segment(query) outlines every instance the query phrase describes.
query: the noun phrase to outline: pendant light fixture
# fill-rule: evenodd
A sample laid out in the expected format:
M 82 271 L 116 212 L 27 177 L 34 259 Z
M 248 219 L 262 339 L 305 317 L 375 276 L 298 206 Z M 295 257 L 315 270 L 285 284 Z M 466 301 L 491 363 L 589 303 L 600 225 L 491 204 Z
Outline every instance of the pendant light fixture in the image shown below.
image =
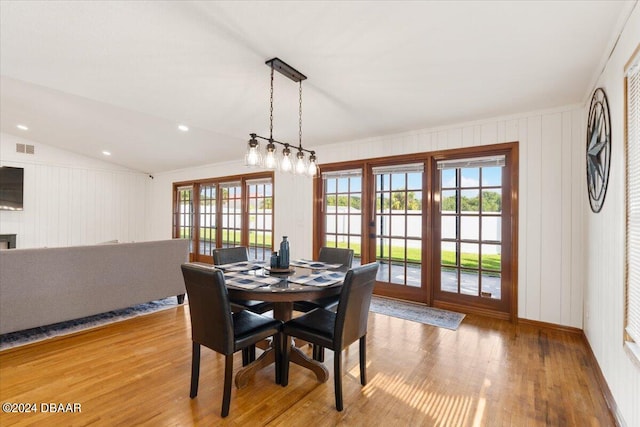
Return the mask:
M 302 143 L 302 82 L 307 77 L 278 58 L 273 58 L 265 62 L 271 68 L 270 91 L 270 131 L 269 139 L 251 132 L 245 157 L 245 165 L 254 167 L 258 166 L 273 170 L 278 169 L 283 172 L 293 172 L 297 174 L 312 176 L 317 175 L 317 159 L 314 151 L 303 148 Z M 299 83 L 299 138 L 298 147 L 273 139 L 273 115 L 274 69 L 293 81 Z M 264 154 L 262 153 L 258 139 L 267 141 Z M 279 157 L 275 143 L 284 146 Z M 295 158 L 292 155 L 292 151 L 290 147 L 296 148 Z M 310 154 L 306 160 L 305 152 Z

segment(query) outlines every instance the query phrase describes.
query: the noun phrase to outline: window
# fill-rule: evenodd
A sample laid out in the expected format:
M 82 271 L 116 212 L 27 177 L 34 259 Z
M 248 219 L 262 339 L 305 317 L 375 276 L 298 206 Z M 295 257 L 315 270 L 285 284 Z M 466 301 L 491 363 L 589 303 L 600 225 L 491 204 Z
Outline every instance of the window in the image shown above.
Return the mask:
M 626 345 L 640 363 L 640 51 L 636 51 L 627 69 L 625 81 L 626 97 L 626 218 L 626 304 L 625 339 Z
M 324 233 L 324 246 L 342 248 L 349 248 L 354 250 L 353 266 L 360 265 L 362 250 L 361 226 L 362 220 L 362 169 L 355 169 L 323 173 L 324 190 L 323 204 L 325 228 Z
M 240 246 L 248 246 L 251 259 L 268 260 L 272 249 L 273 211 L 273 172 L 211 179 L 190 182 L 174 183 L 174 208 L 173 237 L 190 239 L 190 257 L 191 261 L 212 262 L 212 249 L 217 248 Z
M 272 193 L 273 187 L 271 178 L 265 179 L 247 180 L 247 184 L 248 211 L 249 215 L 248 228 L 249 234 L 248 245 L 251 258 L 265 260 L 270 258 L 272 246 L 272 226 L 273 222 L 272 215 L 273 195 Z
M 441 291 L 498 299 L 501 299 L 502 207 L 502 171 L 505 161 L 505 155 L 481 158 L 438 161 L 437 166 L 439 172 L 441 195 L 440 211 L 441 249 Z
M 372 171 L 375 179 L 375 225 L 376 229 L 375 248 L 376 258 L 380 265 L 377 276 L 377 280 L 384 282 L 405 286 L 420 287 L 422 280 L 422 257 L 423 217 L 422 202 L 424 163 L 405 163 L 398 164 L 372 167 Z
M 193 242 L 192 238 L 193 234 L 193 214 L 194 210 L 193 201 L 193 186 L 181 186 L 174 189 L 174 204 L 176 207 L 174 217 L 174 238 L 182 238 L 190 240 L 190 252 L 193 252 Z
M 484 146 L 350 161 L 320 165 L 322 179 L 314 180 L 314 252 L 316 256 L 321 246 L 349 247 L 355 250 L 355 263 L 379 262 L 375 293 L 388 297 L 423 302 L 436 307 L 492 315 L 506 319 L 517 319 L 517 217 L 518 143 L 507 143 Z

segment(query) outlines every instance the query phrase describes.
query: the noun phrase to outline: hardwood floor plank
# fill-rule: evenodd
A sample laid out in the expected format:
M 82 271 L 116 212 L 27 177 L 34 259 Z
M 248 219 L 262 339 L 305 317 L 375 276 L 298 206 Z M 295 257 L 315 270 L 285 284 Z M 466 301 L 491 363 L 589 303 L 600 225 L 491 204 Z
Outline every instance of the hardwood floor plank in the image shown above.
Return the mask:
M 367 355 L 367 386 L 360 386 L 357 343 L 344 352 L 343 383 L 345 409 L 342 413 L 335 410 L 333 383 L 333 352 L 326 351 L 325 363 L 330 373 L 329 382 L 319 383 L 312 372 L 291 364 L 289 385 L 284 388 L 274 383 L 274 366 L 263 369 L 242 389 L 232 388 L 230 416 L 220 419 L 224 358 L 203 347 L 199 393 L 195 399 L 189 399 L 191 347 L 188 305 L 175 308 L 63 337 L 0 352 L 0 402 L 37 403 L 38 413 L 1 413 L 1 426 L 57 425 L 82 426 L 143 425 L 154 426 L 227 425 L 311 426 L 356 425 L 380 426 L 397 425 L 417 426 L 552 425 L 591 425 L 608 426 L 615 425 L 598 385 L 586 346 L 578 334 L 541 328 L 534 325 L 515 326 L 509 322 L 468 315 L 457 332 L 377 314 L 370 314 Z M 41 412 L 42 403 L 80 403 L 81 413 Z M 234 372 L 241 368 L 241 356 L 239 352 L 234 359 Z

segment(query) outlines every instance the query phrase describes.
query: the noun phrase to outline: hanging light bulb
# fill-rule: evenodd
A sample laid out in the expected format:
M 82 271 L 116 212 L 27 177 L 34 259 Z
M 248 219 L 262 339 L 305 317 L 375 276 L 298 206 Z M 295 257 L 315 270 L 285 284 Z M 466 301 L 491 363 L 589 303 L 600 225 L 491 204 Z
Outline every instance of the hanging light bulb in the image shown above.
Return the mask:
M 272 140 L 270 140 L 266 147 L 266 154 L 264 160 L 264 166 L 269 169 L 276 169 L 277 167 L 276 147 Z
M 282 158 L 280 166 L 281 171 L 286 172 L 288 172 L 292 170 L 293 166 L 290 156 L 291 152 L 287 144 L 285 147 L 282 152 Z
M 298 174 L 305 174 L 307 171 L 307 167 L 304 155 L 302 149 L 299 149 L 298 153 L 296 154 L 297 160 L 296 159 L 295 173 Z
M 312 151 L 309 157 L 309 162 L 307 170 L 307 174 L 310 176 L 315 176 L 317 172 L 317 166 L 315 153 L 316 152 Z
M 251 134 L 251 138 L 248 143 L 248 147 L 247 152 L 245 156 L 245 165 L 250 166 L 257 166 L 261 165 L 262 160 L 262 156 L 259 150 L 259 144 L 255 137 L 255 134 Z
M 248 166 L 258 166 L 273 170 L 278 170 L 285 173 L 290 172 L 307 176 L 315 176 L 318 172 L 317 158 L 314 151 L 303 148 L 302 141 L 302 81 L 308 79 L 305 75 L 278 58 L 273 58 L 265 62 L 270 68 L 269 126 L 269 139 L 251 132 L 244 164 Z M 298 116 L 298 142 L 297 146 L 273 139 L 274 85 L 274 70 L 278 72 L 295 82 L 299 83 Z M 266 149 L 262 153 L 257 140 L 261 139 L 267 141 Z M 281 157 L 277 154 L 276 144 L 284 146 Z M 291 156 L 291 147 L 297 150 L 295 158 Z M 305 158 L 305 151 L 309 154 L 309 159 Z

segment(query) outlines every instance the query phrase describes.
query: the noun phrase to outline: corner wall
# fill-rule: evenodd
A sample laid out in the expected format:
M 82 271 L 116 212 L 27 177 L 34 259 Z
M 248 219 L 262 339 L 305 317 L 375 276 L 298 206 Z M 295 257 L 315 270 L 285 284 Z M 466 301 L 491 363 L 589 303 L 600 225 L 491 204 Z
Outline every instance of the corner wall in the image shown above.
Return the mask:
M 519 141 L 520 166 L 519 195 L 519 235 L 518 316 L 524 318 L 578 328 L 582 328 L 584 271 L 584 211 L 586 191 L 584 153 L 584 113 L 581 104 L 547 111 L 535 112 L 395 135 L 314 147 L 322 164 L 333 162 Z M 275 181 L 275 232 L 276 242 L 284 235 L 289 235 L 293 257 L 310 257 L 312 252 L 312 183 L 311 179 L 276 173 Z M 171 183 L 180 181 L 249 173 L 253 171 L 237 162 L 157 174 L 154 179 L 150 206 L 149 237 L 156 239 L 169 238 L 171 234 Z
M 634 364 L 623 348 L 624 309 L 625 225 L 625 187 L 626 161 L 624 153 L 624 66 L 640 43 L 640 5 L 636 4 L 635 9 L 620 38 L 617 45 L 596 85 L 591 89 L 591 93 L 598 87 L 603 87 L 608 98 L 611 122 L 612 154 L 608 189 L 601 212 L 597 214 L 592 213 L 587 202 L 583 206 L 586 220 L 585 303 L 584 331 L 616 402 L 619 412 L 627 426 L 640 426 L 640 367 Z M 585 117 L 588 112 L 591 97 L 584 107 Z
M 113 240 L 128 242 L 145 240 L 146 209 L 149 178 L 144 174 L 21 138 L 5 133 L 0 133 L 0 165 L 24 168 L 24 211 L 0 211 L 0 234 L 17 234 L 17 248 L 52 247 L 91 244 Z M 35 145 L 34 155 L 15 152 L 16 143 Z

